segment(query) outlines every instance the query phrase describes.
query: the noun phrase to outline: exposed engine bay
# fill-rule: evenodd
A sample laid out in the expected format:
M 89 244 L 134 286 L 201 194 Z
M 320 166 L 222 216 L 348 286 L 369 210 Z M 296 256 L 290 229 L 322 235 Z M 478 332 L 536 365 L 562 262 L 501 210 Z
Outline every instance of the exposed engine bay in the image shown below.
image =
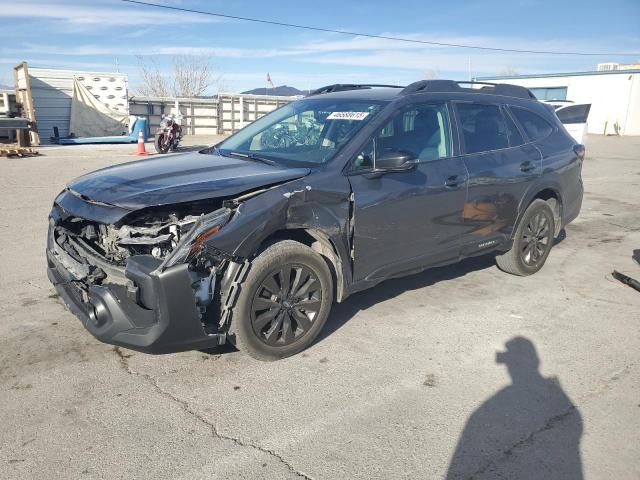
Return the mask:
M 217 206 L 208 201 L 206 205 L 191 205 L 174 208 L 152 209 L 136 213 L 131 219 L 125 218 L 120 224 L 110 225 L 94 222 L 78 217 L 70 217 L 57 224 L 52 230 L 54 253 L 67 270 L 75 277 L 74 283 L 86 301 L 89 288 L 93 285 L 106 285 L 113 284 L 125 286 L 133 299 L 139 303 L 145 303 L 140 301 L 137 285 L 125 276 L 125 269 L 129 258 L 145 255 L 153 256 L 160 261 L 169 256 L 179 244 L 182 238 L 195 228 L 202 216 L 210 209 L 216 209 Z M 218 262 L 210 256 L 206 258 L 201 257 L 190 266 L 189 273 L 193 294 L 202 325 L 208 332 L 217 331 L 217 316 L 207 310 L 213 300 L 215 288 Z M 207 209 L 198 216 L 197 209 Z
M 81 219 L 72 219 L 66 234 L 75 235 L 78 240 L 87 244 L 100 253 L 108 260 L 117 265 L 124 265 L 128 257 L 132 255 L 149 254 L 157 258 L 163 258 L 174 249 L 180 239 L 195 223 L 198 217 L 191 215 L 180 217 L 174 212 L 165 217 L 148 214 L 134 223 L 119 226 L 89 223 Z
M 78 217 L 70 217 L 56 226 L 56 243 L 77 260 L 96 258 L 106 262 L 117 270 L 125 267 L 127 259 L 134 255 L 151 255 L 159 259 L 163 259 L 172 252 L 183 236 L 191 230 L 201 215 L 219 208 L 219 203 L 208 202 L 204 204 L 183 205 L 159 209 L 146 209 L 126 217 L 119 224 L 110 225 L 94 222 Z

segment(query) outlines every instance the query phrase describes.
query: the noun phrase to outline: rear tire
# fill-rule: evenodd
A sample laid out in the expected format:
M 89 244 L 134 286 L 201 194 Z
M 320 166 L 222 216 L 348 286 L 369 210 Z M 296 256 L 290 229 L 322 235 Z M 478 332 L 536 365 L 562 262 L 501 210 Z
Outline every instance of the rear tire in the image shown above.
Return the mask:
M 501 270 L 515 275 L 524 276 L 530 275 L 540 270 L 546 261 L 554 242 L 555 223 L 553 211 L 547 202 L 538 198 L 529 205 L 517 227 L 514 238 L 512 249 L 496 257 L 496 263 Z
M 269 361 L 288 357 L 305 349 L 314 341 L 328 318 L 333 299 L 333 282 L 330 270 L 325 260 L 310 248 L 296 241 L 284 240 L 271 245 L 251 261 L 249 273 L 242 283 L 236 303 L 231 310 L 231 323 L 229 329 L 229 340 L 240 350 L 259 360 Z

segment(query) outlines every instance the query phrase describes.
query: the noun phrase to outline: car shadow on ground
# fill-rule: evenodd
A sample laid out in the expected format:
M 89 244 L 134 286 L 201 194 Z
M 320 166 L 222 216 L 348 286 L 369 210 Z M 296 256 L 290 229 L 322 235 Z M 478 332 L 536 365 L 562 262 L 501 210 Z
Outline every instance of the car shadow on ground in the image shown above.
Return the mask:
M 366 310 L 372 306 L 395 297 L 405 292 L 424 288 L 441 281 L 448 280 L 463 276 L 474 271 L 481 270 L 495 266 L 495 253 L 480 256 L 467 258 L 455 264 L 428 269 L 420 273 L 408 276 L 385 281 L 367 290 L 355 294 L 340 304 L 334 303 L 332 310 L 325 326 L 314 343 L 320 342 L 332 334 L 359 312 Z M 561 243 L 566 237 L 566 232 L 563 228 L 554 240 L 554 245 Z
M 557 237 L 554 240 L 553 246 L 554 245 L 555 246 L 559 244 L 566 239 L 567 235 L 566 234 L 566 230 L 563 228 L 562 228 L 559 233 Z
M 321 342 L 344 325 L 359 312 L 365 310 L 378 303 L 391 299 L 404 292 L 424 288 L 441 281 L 456 278 L 477 270 L 493 267 L 495 263 L 493 255 L 486 255 L 466 259 L 458 263 L 448 266 L 432 268 L 416 274 L 405 277 L 387 280 L 367 290 L 354 294 L 342 303 L 334 303 L 327 322 L 317 338 L 312 345 Z M 199 350 L 203 353 L 217 355 L 237 351 L 229 342 L 224 345 L 207 349 Z
M 467 258 L 455 264 L 427 269 L 422 272 L 404 277 L 387 280 L 375 286 L 351 296 L 341 303 L 334 303 L 326 324 L 312 345 L 322 342 L 345 324 L 359 312 L 364 311 L 377 304 L 393 298 L 405 292 L 425 288 L 441 281 L 454 279 L 475 271 L 495 267 L 495 253 L 480 256 Z M 201 351 L 205 353 L 219 354 L 237 351 L 233 346 L 228 343 L 225 345 Z M 554 240 L 554 245 L 561 243 L 566 237 L 566 232 L 563 228 Z
M 393 298 L 405 292 L 424 288 L 439 282 L 460 277 L 472 272 L 496 266 L 495 265 L 494 255 L 490 254 L 466 259 L 458 263 L 446 266 L 432 268 L 410 276 L 387 280 L 367 290 L 352 295 L 342 303 L 334 303 L 328 320 L 315 343 L 321 342 L 340 328 L 360 311 L 364 311 L 377 304 Z

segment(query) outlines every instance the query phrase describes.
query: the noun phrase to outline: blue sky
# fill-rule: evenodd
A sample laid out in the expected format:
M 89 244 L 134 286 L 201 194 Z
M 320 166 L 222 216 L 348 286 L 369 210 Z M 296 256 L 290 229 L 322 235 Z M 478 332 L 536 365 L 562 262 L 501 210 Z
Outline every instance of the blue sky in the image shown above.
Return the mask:
M 408 83 L 434 74 L 441 78 L 468 79 L 470 61 L 472 75 L 493 75 L 510 68 L 521 74 L 592 70 L 598 62 L 638 63 L 640 57 L 577 57 L 488 52 L 400 43 L 391 41 L 308 31 L 210 17 L 132 5 L 113 0 L 0 0 L 4 43 L 0 48 L 0 83 L 12 84 L 11 67 L 23 59 L 35 66 L 94 71 L 115 71 L 116 63 L 121 72 L 129 74 L 132 93 L 140 82 L 137 55 L 154 56 L 161 65 L 168 65 L 173 54 L 211 55 L 222 87 L 225 91 L 238 91 L 264 86 L 267 71 L 276 85 L 286 84 L 305 89 L 340 82 Z M 602 52 L 640 52 L 640 0 L 537 0 L 361 1 L 343 1 L 157 0 L 158 3 L 216 12 L 367 33 L 398 36 L 443 42 L 522 49 Z

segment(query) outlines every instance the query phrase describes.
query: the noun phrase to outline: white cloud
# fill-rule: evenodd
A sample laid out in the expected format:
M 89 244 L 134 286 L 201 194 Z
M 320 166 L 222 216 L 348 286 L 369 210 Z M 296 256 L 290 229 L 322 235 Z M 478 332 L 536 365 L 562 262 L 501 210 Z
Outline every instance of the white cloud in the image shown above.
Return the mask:
M 125 52 L 117 46 L 83 45 L 68 47 L 61 47 L 29 43 L 23 43 L 19 49 L 22 53 L 33 54 L 75 56 L 114 56 L 137 55 L 181 55 L 208 56 L 230 58 L 261 58 L 300 55 L 300 51 L 280 49 L 214 47 L 172 46 L 161 47 L 155 46 L 132 46 Z M 16 49 L 0 48 L 0 52 L 12 53 Z
M 116 67 L 114 63 L 100 62 L 84 62 L 57 60 L 45 59 L 47 60 L 37 60 L 28 63 L 30 66 L 38 68 L 60 68 L 74 70 L 97 71 L 114 71 Z M 4 57 L 0 59 L 0 65 L 7 65 L 10 67 L 20 64 L 25 59 L 16 57 L 11 58 Z M 11 82 L 13 82 L 13 78 L 11 78 Z
M 409 67 L 416 61 L 422 66 L 426 60 L 444 62 L 471 57 L 486 59 L 492 56 L 503 64 L 509 64 L 515 61 L 535 65 L 539 63 L 571 63 L 577 57 L 537 54 L 525 54 L 456 48 L 394 41 L 387 39 L 364 37 L 356 37 L 334 40 L 321 41 L 299 44 L 282 45 L 278 48 L 236 48 L 224 46 L 136 46 L 129 48 L 128 54 L 157 55 L 200 55 L 227 58 L 258 58 L 297 57 L 301 60 L 316 63 L 331 63 L 344 64 L 354 60 L 358 66 L 385 66 L 380 60 L 390 59 L 389 66 Z M 534 43 L 527 39 L 519 38 L 480 36 L 450 36 L 409 33 L 385 33 L 386 36 L 395 36 L 410 39 L 455 44 L 479 45 L 494 48 L 531 49 L 549 51 L 559 51 L 569 49 L 576 51 L 601 51 L 605 47 L 599 42 L 574 40 L 569 46 L 565 40 L 553 39 L 538 40 Z M 45 45 L 24 44 L 20 50 L 29 53 L 36 53 L 60 55 L 123 55 L 122 49 L 118 46 L 83 45 L 62 48 Z M 632 51 L 635 46 L 631 43 L 626 45 L 626 51 Z M 438 68 L 447 68 L 445 63 Z
M 304 88 L 342 81 L 359 81 L 393 83 L 419 78 L 428 70 L 440 70 L 443 75 L 467 79 L 470 59 L 472 75 L 494 74 L 509 67 L 522 74 L 595 69 L 595 64 L 602 61 L 624 61 L 624 58 L 588 57 L 524 54 L 440 47 L 414 43 L 404 43 L 386 39 L 363 37 L 350 38 L 333 34 L 321 36 L 325 41 L 301 42 L 298 37 L 287 37 L 291 40 L 279 42 L 277 48 L 269 48 L 269 43 L 256 43 L 256 48 L 236 48 L 229 46 L 207 46 L 203 47 L 165 43 L 159 46 L 146 44 L 129 46 L 124 52 L 118 42 L 67 47 L 29 43 L 0 49 L 0 54 L 11 55 L 18 51 L 27 58 L 31 56 L 38 58 L 57 56 L 73 69 L 73 56 L 130 58 L 134 55 L 199 55 L 217 58 L 247 59 L 247 66 L 252 60 L 273 59 L 270 69 L 273 79 L 279 84 L 285 83 Z M 574 39 L 570 42 L 552 38 L 532 40 L 516 37 L 480 36 L 459 36 L 394 32 L 383 35 L 446 43 L 481 45 L 489 47 L 558 51 L 563 50 L 586 51 L 600 51 L 610 47 L 596 39 Z M 107 8 L 103 2 L 98 9 L 85 7 L 78 9 L 66 3 L 67 12 L 75 11 L 67 21 L 78 22 L 86 15 L 93 14 L 92 21 L 97 22 L 102 15 L 113 15 L 116 9 L 122 17 L 122 9 Z M 263 85 L 265 73 L 235 74 L 223 71 L 225 85 Z M 326 74 L 296 73 L 305 71 L 304 63 L 326 65 Z M 174 14 L 148 17 L 151 11 L 145 11 L 145 21 L 168 22 L 176 21 Z M 41 15 L 59 19 L 66 15 L 51 7 Z M 624 50 L 631 51 L 640 49 L 640 40 L 625 42 Z M 283 65 L 283 58 L 296 62 L 301 66 Z M 133 36 L 138 29 L 130 29 Z M 324 68 L 315 66 L 314 72 Z M 229 38 L 227 45 L 234 45 Z
M 75 3 L 59 2 L 54 3 L 39 1 L 24 0 L 13 3 L 6 3 L 2 5 L 2 18 L 48 19 L 55 22 L 64 24 L 72 28 L 87 30 L 103 27 L 130 27 L 156 25 L 184 24 L 185 22 L 198 23 L 207 23 L 221 21 L 215 18 L 184 12 L 146 8 L 140 8 L 125 4 L 108 1 Z
M 611 50 L 623 53 L 635 53 L 640 47 L 640 38 L 623 46 L 615 42 L 609 45 L 605 44 L 601 39 L 574 39 L 570 42 L 563 38 L 542 38 L 529 39 L 517 37 L 483 36 L 454 36 L 439 34 L 403 33 L 391 32 L 379 34 L 384 37 L 395 37 L 415 41 L 415 42 L 403 42 L 386 38 L 359 37 L 345 38 L 337 40 L 314 42 L 304 44 L 298 48 L 302 51 L 331 52 L 338 51 L 385 50 L 416 50 L 431 49 L 438 50 L 456 48 L 443 45 L 424 44 L 419 42 L 429 42 L 444 43 L 454 45 L 471 45 L 492 48 L 504 48 L 520 50 L 553 51 L 595 52 Z M 456 49 L 467 54 L 482 53 L 482 49 Z
M 294 50 L 280 49 L 271 49 L 257 48 L 253 49 L 241 48 L 215 47 L 193 47 L 176 46 L 172 47 L 163 47 L 154 49 L 148 54 L 178 55 L 213 56 L 229 58 L 258 58 L 290 56 L 295 55 L 300 55 L 300 52 Z
M 304 51 L 306 55 L 294 59 L 305 62 L 381 69 L 396 69 L 423 72 L 429 69 L 437 69 L 449 73 L 454 72 L 464 79 L 468 76 L 470 59 L 472 75 L 490 73 L 495 73 L 508 67 L 514 68 L 520 73 L 548 73 L 562 71 L 595 69 L 596 62 L 605 61 L 610 57 L 584 57 L 543 54 L 527 54 L 523 53 L 468 49 L 394 41 L 387 39 L 364 37 L 308 43 L 301 46 L 299 51 Z M 566 50 L 592 52 L 602 51 L 608 47 L 600 42 L 589 40 L 575 40 L 568 44 L 565 40 L 551 38 L 533 41 L 522 38 L 479 36 L 456 36 L 392 33 L 387 33 L 383 36 L 393 36 L 411 39 L 453 44 L 478 45 L 487 47 L 545 51 L 562 51 Z M 634 45 L 628 43 L 622 51 L 633 51 Z

